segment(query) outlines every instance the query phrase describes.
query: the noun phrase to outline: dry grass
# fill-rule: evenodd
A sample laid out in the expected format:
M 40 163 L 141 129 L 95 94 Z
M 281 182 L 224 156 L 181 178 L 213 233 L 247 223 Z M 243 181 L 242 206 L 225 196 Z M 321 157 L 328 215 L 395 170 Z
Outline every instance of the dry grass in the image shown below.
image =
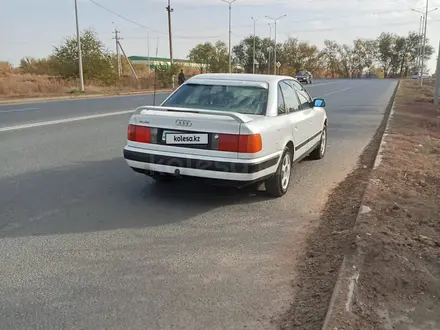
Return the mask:
M 67 80 L 55 77 L 41 75 L 21 74 L 0 74 L 0 100 L 4 100 L 29 97 L 44 97 L 70 95 L 78 93 L 79 80 Z M 85 83 L 86 94 L 112 94 L 120 92 L 127 92 L 153 89 L 154 83 L 154 74 L 148 77 L 141 77 L 138 81 L 134 82 L 133 78 L 129 77 L 122 77 L 114 86 L 104 86 L 100 84 L 92 82 Z
M 0 61 L 0 76 L 2 76 L 7 75 L 12 73 L 13 71 L 12 65 L 8 62 Z
M 74 85 L 74 82 L 70 82 L 47 76 L 41 76 L 24 74 L 24 75 L 13 74 L 7 75 L 0 76 L 0 96 L 3 98 L 25 97 L 40 96 L 59 95 L 68 93 L 74 89 L 77 85 Z
M 21 74 L 16 72 L 7 62 L 0 62 L 0 100 L 5 100 L 25 98 L 65 96 L 79 94 L 79 79 L 68 80 L 46 75 Z M 87 81 L 85 86 L 86 94 L 103 94 L 108 95 L 128 92 L 152 90 L 154 88 L 155 78 L 154 72 L 149 75 L 146 70 L 142 70 L 135 66 L 136 71 L 139 79 L 135 81 L 131 75 L 123 75 L 114 85 L 106 86 L 99 82 Z M 156 82 L 156 88 L 159 89 L 170 87 L 158 80 Z M 188 78 L 198 72 L 186 70 L 185 74 Z M 177 75 L 176 77 L 176 87 L 177 85 Z

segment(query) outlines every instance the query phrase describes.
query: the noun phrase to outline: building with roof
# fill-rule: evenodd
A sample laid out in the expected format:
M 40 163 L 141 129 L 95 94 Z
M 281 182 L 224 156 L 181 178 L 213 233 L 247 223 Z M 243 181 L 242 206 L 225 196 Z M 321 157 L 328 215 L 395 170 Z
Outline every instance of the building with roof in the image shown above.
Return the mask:
M 157 66 L 162 65 L 170 65 L 171 63 L 169 58 L 154 57 L 136 56 L 129 56 L 128 58 L 132 64 L 137 64 L 146 65 L 146 66 L 150 65 L 150 68 L 154 70 Z M 173 59 L 174 63 L 182 66 L 189 69 L 195 69 L 206 68 L 206 64 L 200 64 L 189 60 L 183 59 Z

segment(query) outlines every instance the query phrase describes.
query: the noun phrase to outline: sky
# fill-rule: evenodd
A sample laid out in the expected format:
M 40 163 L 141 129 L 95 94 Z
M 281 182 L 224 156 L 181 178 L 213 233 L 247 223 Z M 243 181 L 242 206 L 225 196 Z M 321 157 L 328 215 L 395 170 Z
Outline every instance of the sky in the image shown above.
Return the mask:
M 232 5 L 232 46 L 245 37 L 253 34 L 253 16 L 256 20 L 256 35 L 267 38 L 270 32 L 269 21 L 265 16 L 278 17 L 287 14 L 277 24 L 277 41 L 281 42 L 291 37 L 310 42 L 322 48 L 325 39 L 335 40 L 339 43 L 351 43 L 356 38 L 375 38 L 385 31 L 406 35 L 410 30 L 418 32 L 421 14 L 410 9 L 424 11 L 426 0 L 236 0 Z M 78 0 L 78 13 L 80 30 L 92 28 L 110 50 L 115 50 L 115 42 L 112 38 L 115 28 L 120 31 L 121 43 L 127 55 L 147 56 L 150 47 L 150 56 L 156 56 L 156 50 L 159 57 L 169 57 L 167 7 L 167 0 L 115 0 Z M 64 38 L 76 35 L 74 0 L 0 0 L 2 10 L 0 12 L 0 61 L 9 61 L 16 66 L 23 56 L 42 57 L 49 55 L 55 46 L 63 42 Z M 219 0 L 171 0 L 173 45 L 174 58 L 185 59 L 190 49 L 200 42 L 223 40 L 228 44 L 228 4 Z M 427 34 L 431 45 L 435 47 L 437 54 L 440 37 L 440 9 L 429 12 Z M 429 10 L 440 7 L 440 0 L 429 0 Z M 435 72 L 436 54 L 428 64 L 430 72 Z M 272 39 L 275 31 L 272 27 Z

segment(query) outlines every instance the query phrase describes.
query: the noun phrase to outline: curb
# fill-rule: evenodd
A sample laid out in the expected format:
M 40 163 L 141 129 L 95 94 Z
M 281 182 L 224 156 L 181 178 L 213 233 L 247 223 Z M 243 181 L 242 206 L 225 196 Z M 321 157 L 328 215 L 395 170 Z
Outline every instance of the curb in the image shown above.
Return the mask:
M 52 102 L 61 101 L 73 101 L 77 100 L 98 99 L 107 98 L 122 97 L 126 97 L 138 95 L 150 95 L 154 94 L 154 91 L 137 91 L 135 92 L 125 92 L 106 94 L 93 94 L 87 95 L 67 96 L 41 97 L 19 99 L 9 100 L 0 100 L 0 105 L 14 105 L 34 103 Z M 163 89 L 159 90 L 156 90 L 156 94 L 168 93 L 172 91 L 172 89 Z
M 355 250 L 345 255 L 337 275 L 337 280 L 332 294 L 327 312 L 321 330 L 332 330 L 338 328 L 331 328 L 332 324 L 337 317 L 341 318 L 344 314 L 349 318 L 351 315 L 352 306 L 356 298 L 357 285 L 361 270 L 358 262 L 355 262 L 357 256 L 361 255 L 359 247 L 356 247 Z M 385 138 L 389 133 L 390 121 L 394 115 L 395 103 L 395 98 L 400 87 L 401 81 L 399 80 L 397 85 L 386 108 L 385 116 L 386 124 L 380 140 L 379 148 L 377 152 L 373 166 L 371 171 L 377 168 L 381 162 L 383 149 L 385 144 Z M 364 204 L 364 198 L 372 181 L 369 181 L 365 189 L 353 228 L 358 224 L 362 215 L 368 213 L 370 209 Z

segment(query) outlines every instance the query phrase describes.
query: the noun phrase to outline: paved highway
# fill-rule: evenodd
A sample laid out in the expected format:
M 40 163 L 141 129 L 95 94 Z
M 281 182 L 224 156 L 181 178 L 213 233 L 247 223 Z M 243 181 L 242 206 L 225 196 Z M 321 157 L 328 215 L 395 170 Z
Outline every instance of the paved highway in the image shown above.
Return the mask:
M 288 194 L 280 199 L 266 199 L 263 195 L 182 183 L 172 187 L 158 185 L 128 168 L 122 156 L 129 113 L 121 112 L 152 101 L 152 95 L 0 106 L 0 329 L 169 329 L 268 328 L 270 318 L 281 313 L 288 307 L 292 297 L 291 281 L 294 276 L 295 259 L 303 246 L 305 237 L 317 220 L 331 188 L 345 177 L 355 165 L 357 159 L 380 123 L 396 82 L 380 80 L 319 81 L 308 87 L 312 95 L 326 98 L 330 126 L 328 153 L 322 161 L 303 161 L 294 168 L 294 180 Z

